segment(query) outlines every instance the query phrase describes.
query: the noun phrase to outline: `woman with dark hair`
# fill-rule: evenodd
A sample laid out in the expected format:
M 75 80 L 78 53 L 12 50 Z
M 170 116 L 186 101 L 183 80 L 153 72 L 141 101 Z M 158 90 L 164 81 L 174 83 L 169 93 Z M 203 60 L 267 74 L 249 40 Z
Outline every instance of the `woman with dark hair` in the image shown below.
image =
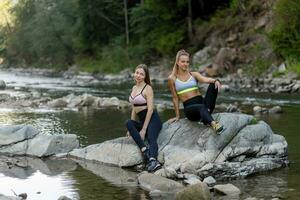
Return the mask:
M 217 134 L 220 134 L 224 127 L 218 122 L 213 119 L 211 115 L 215 107 L 216 100 L 218 92 L 221 88 L 221 84 L 219 80 L 202 76 L 199 72 L 190 72 L 189 67 L 189 53 L 184 50 L 177 51 L 177 53 L 175 62 L 173 68 L 172 72 L 168 79 L 168 85 L 171 91 L 173 98 L 173 103 L 176 117 L 169 120 L 169 123 L 179 120 L 180 116 L 179 109 L 179 101 L 183 102 L 184 109 L 184 113 L 187 118 L 192 121 L 201 121 L 205 124 L 210 125 Z M 198 82 L 205 83 L 209 84 L 205 97 L 203 98 L 199 90 L 198 86 Z
M 161 167 L 161 164 L 157 161 L 158 151 L 157 138 L 160 131 L 162 127 L 162 124 L 157 112 L 153 108 L 153 97 L 154 99 L 153 91 L 150 80 L 149 72 L 147 67 L 145 64 L 141 64 L 136 67 L 134 75 L 135 84 L 132 89 L 129 99 L 132 105 L 131 119 L 127 121 L 126 126 L 129 133 L 142 152 L 143 156 L 147 163 L 146 167 L 149 172 L 153 172 Z M 148 148 L 144 142 L 146 136 L 149 146 Z M 138 115 L 139 121 L 136 120 Z

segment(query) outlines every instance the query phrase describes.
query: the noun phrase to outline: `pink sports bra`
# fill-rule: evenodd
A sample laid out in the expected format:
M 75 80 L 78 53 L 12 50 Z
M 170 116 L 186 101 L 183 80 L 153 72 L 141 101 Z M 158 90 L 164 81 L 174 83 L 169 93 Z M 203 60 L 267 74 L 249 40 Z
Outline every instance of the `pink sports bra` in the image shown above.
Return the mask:
M 147 85 L 146 83 L 145 85 L 139 94 L 134 97 L 133 98 L 131 94 L 129 97 L 129 102 L 133 104 L 135 106 L 145 106 L 147 105 L 147 101 L 145 97 L 144 97 L 142 93 L 145 88 Z

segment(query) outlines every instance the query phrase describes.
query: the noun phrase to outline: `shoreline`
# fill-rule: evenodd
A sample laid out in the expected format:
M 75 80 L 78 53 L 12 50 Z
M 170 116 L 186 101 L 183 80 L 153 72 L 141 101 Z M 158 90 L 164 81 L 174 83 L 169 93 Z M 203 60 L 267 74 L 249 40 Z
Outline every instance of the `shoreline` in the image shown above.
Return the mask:
M 281 93 L 291 93 L 300 94 L 300 80 L 296 76 L 292 74 L 288 74 L 281 77 L 274 77 L 270 74 L 264 77 L 252 77 L 246 76 L 240 73 L 233 74 L 228 74 L 223 77 L 215 77 L 221 80 L 223 86 L 223 90 L 236 93 L 241 92 L 268 93 L 272 93 L 276 94 Z M 23 75 L 30 76 L 37 76 L 57 78 L 63 78 L 67 80 L 78 81 L 82 82 L 88 85 L 107 84 L 114 82 L 114 84 L 121 84 L 128 83 L 128 80 L 131 79 L 133 71 L 129 69 L 124 70 L 117 74 L 106 74 L 98 73 L 96 74 L 74 70 L 70 69 L 66 71 L 61 71 L 59 72 L 52 69 L 22 68 L 0 68 L 0 71 L 14 73 L 19 76 Z M 167 84 L 167 78 L 169 73 L 165 69 L 161 70 L 161 68 L 157 67 L 149 67 L 150 74 L 152 78 L 151 81 L 157 84 Z

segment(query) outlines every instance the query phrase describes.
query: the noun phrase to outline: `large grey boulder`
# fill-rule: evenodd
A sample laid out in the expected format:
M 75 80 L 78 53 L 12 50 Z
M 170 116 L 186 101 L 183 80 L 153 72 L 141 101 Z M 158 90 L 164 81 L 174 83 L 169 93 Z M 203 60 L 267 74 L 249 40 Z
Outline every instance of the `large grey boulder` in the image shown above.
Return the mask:
M 27 125 L 28 126 L 20 125 L 16 125 L 14 126 L 10 126 L 0 127 L 0 146 L 13 144 L 18 142 L 33 138 L 34 136 L 38 134 L 38 132 L 33 126 Z
M 206 165 L 215 164 L 213 165 L 235 162 L 241 167 L 226 168 L 228 172 L 231 171 L 228 175 L 232 175 L 233 171 L 238 172 L 239 170 L 244 172 L 243 176 L 262 171 L 264 171 L 285 166 L 287 162 L 287 143 L 283 136 L 274 134 L 269 126 L 264 122 L 260 122 L 256 124 L 251 124 L 254 120 L 252 116 L 243 114 L 222 113 L 214 115 L 215 119 L 220 121 L 224 125 L 225 129 L 221 135 L 216 135 L 211 128 L 183 119 L 176 123 L 170 125 L 166 124 L 161 134 L 158 139 L 160 145 L 159 152 L 161 161 L 164 161 L 165 167 L 180 164 L 180 171 L 183 173 L 192 173 L 206 177 L 210 175 L 214 175 L 212 172 L 207 174 L 199 173 L 202 168 Z M 258 165 L 253 160 L 260 161 L 262 165 Z M 242 167 L 247 168 L 242 171 Z M 252 168 L 244 167 L 245 165 Z
M 76 135 L 72 134 L 60 134 L 54 135 L 40 134 L 38 130 L 37 130 L 31 126 L 27 125 L 13 125 L 11 126 L 5 126 L 0 128 L 0 154 L 17 155 L 28 155 L 32 156 L 43 157 L 61 153 L 67 153 L 76 148 L 78 148 L 79 144 L 78 140 Z
M 273 133 L 271 129 L 265 122 L 261 121 L 257 123 L 253 116 L 243 114 L 225 113 L 221 113 L 213 115 L 214 119 L 218 120 L 224 125 L 225 129 L 221 135 L 217 135 L 209 126 L 183 119 L 171 124 L 165 123 L 158 137 L 159 153 L 158 159 L 163 163 L 166 170 L 160 171 L 165 177 L 180 177 L 179 175 L 188 173 L 197 175 L 203 178 L 210 176 L 217 178 L 215 179 L 226 177 L 248 176 L 250 174 L 282 167 L 287 164 L 287 143 L 284 137 Z M 122 137 L 99 144 L 92 145 L 82 149 L 77 149 L 71 152 L 70 155 L 84 160 L 90 160 L 120 166 L 133 166 L 142 162 L 141 154 L 137 146 L 131 138 Z M 178 176 L 173 173 L 166 173 L 170 171 L 176 172 Z
M 142 162 L 142 156 L 139 149 L 132 139 L 126 137 L 122 137 L 116 139 L 103 142 L 103 143 L 91 145 L 81 149 L 76 149 L 70 152 L 69 156 L 73 157 L 91 161 L 95 161 L 112 165 L 115 165 L 120 167 L 124 167 L 133 166 Z

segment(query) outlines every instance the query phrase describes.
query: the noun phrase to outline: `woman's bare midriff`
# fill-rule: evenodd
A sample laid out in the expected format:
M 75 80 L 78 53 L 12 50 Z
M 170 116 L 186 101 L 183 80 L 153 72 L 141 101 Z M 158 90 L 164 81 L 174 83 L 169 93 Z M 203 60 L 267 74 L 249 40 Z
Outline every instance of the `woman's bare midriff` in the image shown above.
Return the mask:
M 188 92 L 178 95 L 179 99 L 181 102 L 185 102 L 185 101 L 194 97 L 197 96 L 201 95 L 200 91 L 198 90 L 195 90 Z
M 133 107 L 134 111 L 136 114 L 142 111 L 143 110 L 147 109 L 147 106 L 137 106 Z

